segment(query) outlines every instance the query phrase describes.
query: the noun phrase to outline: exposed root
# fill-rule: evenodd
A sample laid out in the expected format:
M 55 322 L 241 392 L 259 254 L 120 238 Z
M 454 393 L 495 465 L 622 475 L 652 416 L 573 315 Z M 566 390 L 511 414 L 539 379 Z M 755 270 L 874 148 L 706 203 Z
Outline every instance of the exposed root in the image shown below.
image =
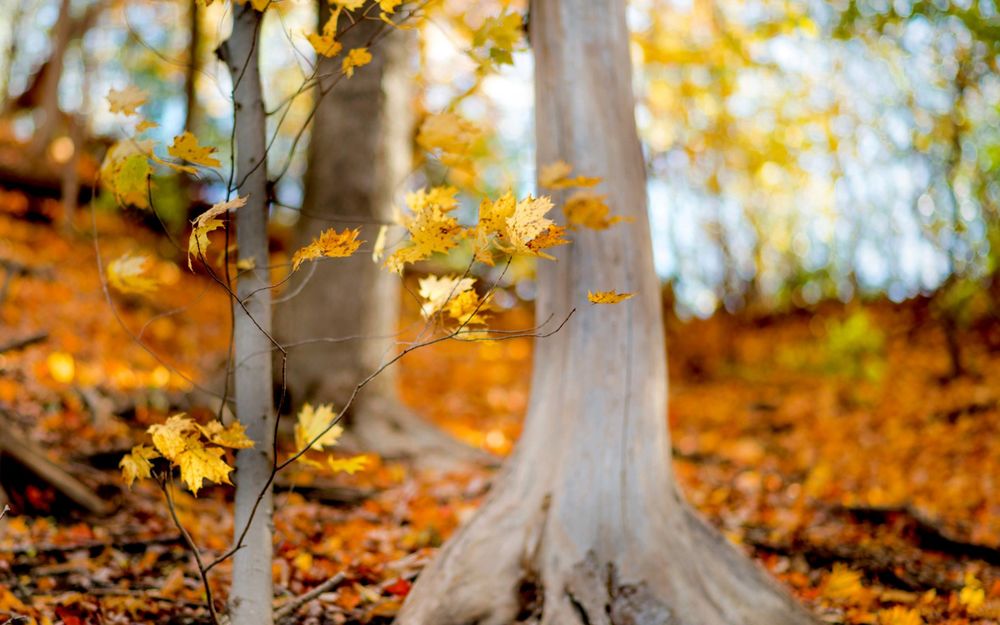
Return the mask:
M 640 524 L 636 532 L 650 529 L 659 536 L 570 536 L 571 524 L 564 523 L 562 503 L 537 491 L 516 497 L 509 491 L 495 493 L 480 512 L 444 549 L 418 580 L 398 618 L 397 625 L 636 625 L 805 625 L 816 621 L 761 569 L 675 499 L 678 514 L 671 514 L 670 524 Z M 577 556 L 585 541 L 592 543 Z

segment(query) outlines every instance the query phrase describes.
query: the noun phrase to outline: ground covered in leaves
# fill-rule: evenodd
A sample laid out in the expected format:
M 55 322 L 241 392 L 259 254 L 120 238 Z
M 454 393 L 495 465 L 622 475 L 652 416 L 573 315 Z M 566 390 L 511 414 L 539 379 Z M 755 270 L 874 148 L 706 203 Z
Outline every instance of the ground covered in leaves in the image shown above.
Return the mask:
M 707 321 L 668 319 L 671 384 L 670 418 L 677 475 L 687 496 L 716 526 L 765 565 L 826 621 L 888 625 L 996 623 L 1000 610 L 1000 325 L 986 323 L 962 333 L 967 374 L 950 380 L 943 333 L 926 301 L 898 305 L 834 306 L 770 317 L 718 316 Z M 13 509 L 0 522 L 0 623 L 152 623 L 205 622 L 204 595 L 195 569 L 154 482 L 125 489 L 115 467 L 122 451 L 141 440 L 143 429 L 181 407 L 190 408 L 191 381 L 213 375 L 229 339 L 227 302 L 209 280 L 181 270 L 177 249 L 137 227 L 100 214 L 95 222 L 104 259 L 137 250 L 163 258 L 154 269 L 163 286 L 156 298 L 106 296 L 99 281 L 90 217 L 70 223 L 61 235 L 48 225 L 0 215 L 0 261 L 4 262 L 0 306 L 0 347 L 34 338 L 33 343 L 0 352 L 0 419 L 37 443 L 108 502 L 115 511 L 105 518 L 81 514 L 5 457 L 0 472 Z M 342 573 L 340 583 L 298 611 L 295 621 L 305 623 L 377 623 L 390 621 L 428 557 L 480 503 L 492 476 L 487 470 L 444 473 L 376 461 L 369 470 L 353 476 L 306 473 L 284 480 L 277 496 L 275 578 L 282 602 Z M 491 343 L 446 343 L 415 352 L 402 361 L 401 392 L 410 405 L 457 436 L 497 453 L 506 454 L 516 440 L 529 391 L 530 339 Z M 175 491 L 177 515 L 209 554 L 223 553 L 231 538 L 227 487 L 204 488 L 197 498 Z M 501 323 L 510 328 L 531 327 L 531 313 L 523 306 L 504 313 Z M 215 595 L 221 606 L 229 572 L 225 564 L 212 571 Z M 191 410 L 196 418 L 210 418 L 205 408 Z

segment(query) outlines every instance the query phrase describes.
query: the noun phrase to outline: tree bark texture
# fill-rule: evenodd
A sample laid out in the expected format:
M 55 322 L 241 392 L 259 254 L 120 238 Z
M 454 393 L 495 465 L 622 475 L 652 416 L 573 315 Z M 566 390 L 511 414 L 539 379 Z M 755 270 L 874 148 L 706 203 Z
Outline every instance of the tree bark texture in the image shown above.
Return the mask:
M 394 200 L 399 198 L 411 166 L 413 121 L 412 62 L 416 44 L 410 31 L 391 31 L 369 47 L 373 62 L 357 70 L 353 77 L 339 79 L 341 56 L 319 59 L 322 89 L 327 91 L 318 104 L 311 136 L 303 206 L 293 241 L 296 249 L 308 244 L 324 230 L 360 227 L 365 246 L 355 255 L 303 268 L 287 291 L 295 296 L 277 306 L 277 329 L 282 343 L 289 345 L 286 382 L 294 406 L 329 402 L 341 408 L 356 385 L 396 353 L 397 329 L 402 289 L 400 278 L 372 260 L 370 252 L 382 224 L 391 222 Z M 493 458 L 463 445 L 419 417 L 400 402 L 397 389 L 398 378 L 395 366 L 385 369 L 359 395 L 349 417 L 349 438 L 358 447 L 389 457 L 452 458 L 474 461 Z M 350 28 L 342 37 L 343 51 L 365 46 L 385 25 L 379 20 L 365 20 Z M 329 17 L 329 4 L 320 0 L 319 29 Z M 402 232 L 391 227 L 387 240 L 398 239 Z M 341 31 L 351 23 L 342 16 Z
M 255 268 L 240 275 L 236 293 L 244 305 L 234 301 L 234 372 L 236 415 L 255 445 L 237 452 L 235 477 L 234 530 L 238 536 L 253 516 L 243 546 L 234 555 L 230 610 L 233 625 L 269 625 L 272 621 L 272 496 L 270 488 L 257 500 L 271 474 L 274 424 L 272 381 L 271 304 L 267 228 L 268 214 L 265 119 L 258 62 L 259 34 L 262 16 L 248 4 L 233 6 L 234 20 L 233 31 L 224 48 L 224 56 L 234 82 L 233 94 L 236 147 L 236 176 L 239 196 L 248 198 L 246 205 L 238 209 L 235 217 L 239 261 L 252 260 Z
M 537 343 L 529 409 L 521 441 L 486 503 L 448 543 L 418 579 L 396 622 L 401 625 L 505 625 L 516 622 L 550 625 L 783 625 L 813 621 L 764 571 L 698 518 L 681 498 L 673 478 L 667 422 L 667 371 L 659 281 L 654 271 L 645 193 L 645 167 L 635 126 L 625 6 L 622 0 L 537 0 L 531 3 L 531 35 L 535 56 L 537 158 L 539 166 L 561 159 L 574 165 L 576 173 L 604 178 L 598 189 L 615 213 L 633 219 L 604 231 L 574 231 L 572 244 L 558 249 L 558 262 L 539 262 L 537 318 L 563 318 L 574 308 L 578 311 L 562 331 Z M 635 297 L 617 305 L 591 305 L 587 300 L 588 289 L 634 292 Z

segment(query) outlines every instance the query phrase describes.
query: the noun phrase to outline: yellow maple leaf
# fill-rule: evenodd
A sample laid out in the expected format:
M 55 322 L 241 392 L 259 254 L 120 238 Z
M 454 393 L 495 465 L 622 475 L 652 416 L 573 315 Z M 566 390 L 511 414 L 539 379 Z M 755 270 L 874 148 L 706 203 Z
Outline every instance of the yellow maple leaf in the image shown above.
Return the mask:
M 451 249 L 458 245 L 458 238 L 462 231 L 456 219 L 448 214 L 457 206 L 457 190 L 453 187 L 435 187 L 429 192 L 423 189 L 407 194 L 406 202 L 413 214 L 400 220 L 408 232 L 409 238 L 407 245 L 395 252 L 386 259 L 385 264 L 390 270 L 401 273 L 405 265 L 429 258 L 435 253 L 446 253 Z
M 187 131 L 174 137 L 172 145 L 167 150 L 169 155 L 182 160 L 208 167 L 217 167 L 221 165 L 220 161 L 212 155 L 216 152 L 217 148 L 210 146 L 201 146 L 196 137 L 191 133 Z
M 232 200 L 217 203 L 201 214 L 192 222 L 192 231 L 189 239 L 188 260 L 189 269 L 193 270 L 192 263 L 192 256 L 204 259 L 210 243 L 208 236 L 209 233 L 223 226 L 225 222 L 216 218 L 229 211 L 245 206 L 249 196 L 237 197 Z
M 551 260 L 555 260 L 555 257 L 543 252 L 542 250 L 553 247 L 567 244 L 571 242 L 563 237 L 566 231 L 564 227 L 553 224 L 533 239 L 527 243 L 527 249 L 528 253 Z
M 371 63 L 372 57 L 367 48 L 363 47 L 358 47 L 350 50 L 342 62 L 342 72 L 349 78 L 353 76 L 355 69 Z
M 152 171 L 147 155 L 151 153 L 153 142 L 149 140 L 133 141 L 118 141 L 107 151 L 100 170 L 100 176 L 103 186 L 111 191 L 119 205 L 131 205 L 141 208 L 148 208 L 149 181 Z
M 330 4 L 345 10 L 352 11 L 363 7 L 367 0 L 330 0 Z
M 844 601 L 856 598 L 863 592 L 864 588 L 861 579 L 861 573 L 837 562 L 823 584 L 822 593 L 825 597 L 838 601 Z
M 599 195 L 585 191 L 578 191 L 568 198 L 563 209 L 567 224 L 570 228 L 578 226 L 599 230 L 605 229 L 627 219 L 620 216 L 610 216 L 610 209 L 606 203 L 607 195 Z
M 137 124 L 136 129 L 136 133 L 141 133 L 147 130 L 158 127 L 160 125 L 153 121 L 143 119 Z
M 598 291 L 596 292 L 588 291 L 588 299 L 591 303 L 598 304 L 617 304 L 634 296 L 634 293 L 619 293 L 613 290 L 607 291 Z
M 321 34 L 312 33 L 307 35 L 307 38 L 317 54 L 327 57 L 333 57 L 340 53 L 342 47 L 341 43 L 336 40 L 337 32 L 337 21 L 339 17 L 339 11 L 335 11 L 323 26 Z
M 300 450 L 305 449 L 310 442 L 319 437 L 309 448 L 315 450 L 321 450 L 325 447 L 332 447 L 336 445 L 344 429 L 339 425 L 329 426 L 335 419 L 336 415 L 331 404 L 321 404 L 314 409 L 311 404 L 306 403 L 299 411 L 294 431 L 296 447 Z
M 367 468 L 370 460 L 365 454 L 344 458 L 335 458 L 332 456 L 328 456 L 327 463 L 330 469 L 335 472 L 343 472 L 352 475 Z
M 503 238 L 507 238 L 507 220 L 514 215 L 517 203 L 513 191 L 509 190 L 493 201 L 486 197 L 481 201 L 479 209 L 479 219 L 476 227 L 477 237 L 483 240 L 490 236 L 495 235 Z
M 151 259 L 147 256 L 126 254 L 109 263 L 106 269 L 106 275 L 109 285 L 122 293 L 144 294 L 154 291 L 158 285 L 158 281 L 145 275 Z
M 878 611 L 878 621 L 879 625 L 923 625 L 924 622 L 919 610 L 909 609 L 898 605 L 888 609 Z
M 513 64 L 512 52 L 524 33 L 522 15 L 515 13 L 504 13 L 498 16 L 486 18 L 481 25 L 473 34 L 473 46 L 478 47 L 487 46 L 489 59 L 499 64 Z
M 210 482 L 230 484 L 229 474 L 233 469 L 222 459 L 225 452 L 221 447 L 206 447 L 197 437 L 186 437 L 185 442 L 185 448 L 177 457 L 175 462 L 180 469 L 181 477 L 187 485 L 195 496 L 206 478 Z
M 136 479 L 150 478 L 152 466 L 151 461 L 160 456 L 154 448 L 144 445 L 138 445 L 133 447 L 130 453 L 125 455 L 120 461 L 119 466 L 122 472 L 123 478 L 128 487 L 131 487 Z
M 348 257 L 355 253 L 363 241 L 356 240 L 361 229 L 345 229 L 339 233 L 331 228 L 323 232 L 308 245 L 296 251 L 292 257 L 293 271 L 297 270 L 303 261 L 325 257 L 334 258 L 339 257 Z
M 485 318 L 489 302 L 485 301 L 489 297 L 481 299 L 475 291 L 470 289 L 454 297 L 448 302 L 447 307 L 448 315 L 460 325 L 486 324 Z
M 419 287 L 418 293 L 424 300 L 421 304 L 421 311 L 424 317 L 428 318 L 444 308 L 454 298 L 467 292 L 471 292 L 476 278 L 464 278 L 457 276 L 444 276 L 440 277 L 432 275 L 422 278 L 418 281 Z
M 506 219 L 507 231 L 507 243 L 517 252 L 531 252 L 528 243 L 550 227 L 554 223 L 544 216 L 553 208 L 551 200 L 547 197 L 534 198 L 530 196 L 518 202 L 512 215 Z
M 228 426 L 223 426 L 221 422 L 214 420 L 209 422 L 206 426 L 196 425 L 200 432 L 212 443 L 225 447 L 237 449 L 250 448 L 254 446 L 253 441 L 247 438 L 243 424 L 236 420 Z
M 115 89 L 111 89 L 107 95 L 107 99 L 111 113 L 119 113 L 128 116 L 135 115 L 138 107 L 142 106 L 147 101 L 148 95 L 144 91 L 133 85 L 128 85 L 123 89 L 119 90 Z
M 197 431 L 195 422 L 184 413 L 180 413 L 169 417 L 165 423 L 150 425 L 147 431 L 152 437 L 154 446 L 161 455 L 174 463 L 179 456 L 186 448 L 191 434 Z
M 569 176 L 573 169 L 571 165 L 562 160 L 558 160 L 540 168 L 538 178 L 540 186 L 553 189 L 563 189 L 573 187 L 589 187 L 597 185 L 601 180 L 601 178 L 595 177 L 579 176 L 571 178 Z
M 445 153 L 460 155 L 468 151 L 474 141 L 478 139 L 482 133 L 476 125 L 455 113 L 446 112 L 444 113 L 428 115 L 422 122 L 416 138 L 418 145 L 429 152 L 440 150 Z

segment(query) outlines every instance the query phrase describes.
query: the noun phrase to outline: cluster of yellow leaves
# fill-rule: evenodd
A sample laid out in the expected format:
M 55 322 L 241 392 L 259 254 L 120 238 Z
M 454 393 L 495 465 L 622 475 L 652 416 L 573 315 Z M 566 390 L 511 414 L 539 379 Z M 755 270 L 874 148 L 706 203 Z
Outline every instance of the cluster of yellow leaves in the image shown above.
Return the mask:
M 555 258 L 541 250 L 568 243 L 563 237 L 566 228 L 556 225 L 545 215 L 554 207 L 548 197 L 534 198 L 530 196 L 518 201 L 509 190 L 495 201 L 484 199 L 479 206 L 479 221 L 473 233 L 477 242 L 476 258 L 484 263 L 493 264 L 490 248 L 491 244 L 501 251 L 510 254 L 526 254 L 551 259 Z
M 329 17 L 323 26 L 320 33 L 310 33 L 305 36 L 317 54 L 324 57 L 331 58 L 339 54 L 342 49 L 342 44 L 337 40 L 339 19 L 342 11 L 355 11 L 365 6 L 367 0 L 330 0 L 330 4 L 333 8 Z M 351 49 L 342 62 L 342 72 L 349 78 L 353 76 L 354 69 L 370 63 L 373 58 L 366 47 Z M 381 11 L 380 19 L 393 26 L 398 26 L 388 17 L 394 13 L 403 0 L 379 0 L 378 5 Z M 355 17 L 354 20 L 365 19 L 367 15 L 367 10 L 364 16 Z
M 230 210 L 234 210 L 245 205 L 249 196 L 237 197 L 232 200 L 217 203 L 196 218 L 192 224 L 192 231 L 189 238 L 188 261 L 188 267 L 192 270 L 192 256 L 203 259 L 210 243 L 208 236 L 210 232 L 223 226 L 224 222 L 219 217 Z
M 410 239 L 405 246 L 397 250 L 386 259 L 385 266 L 396 273 L 401 273 L 405 265 L 429 258 L 435 253 L 446 253 L 457 245 L 462 229 L 457 220 L 449 214 L 459 205 L 456 198 L 457 190 L 453 187 L 439 187 L 427 191 L 423 189 L 406 194 L 405 201 L 413 215 L 399 218 L 401 223 L 407 231 Z
M 342 426 L 334 423 L 337 416 L 331 404 L 322 404 L 315 408 L 307 402 L 299 411 L 294 431 L 296 450 L 312 450 L 321 451 L 335 446 L 344 432 Z M 353 474 L 364 469 L 370 460 L 367 456 L 361 455 L 338 459 L 330 455 L 327 459 L 327 465 L 332 471 Z M 297 461 L 312 467 L 320 467 L 320 464 L 309 458 L 305 453 L 298 457 Z
M 348 257 L 355 253 L 364 241 L 357 239 L 361 229 L 345 229 L 339 233 L 332 228 L 322 232 L 319 236 L 308 245 L 296 251 L 292 259 L 293 271 L 297 270 L 302 262 L 323 257 Z
M 181 173 L 194 174 L 198 172 L 195 167 L 165 160 L 155 154 L 153 140 L 132 137 L 116 142 L 108 151 L 101 166 L 100 175 L 102 185 L 113 193 L 117 202 L 122 205 L 130 205 L 142 208 L 149 208 L 150 177 L 153 173 L 151 161 L 171 168 Z M 200 145 L 196 137 L 187 131 L 174 138 L 167 151 L 170 156 L 197 165 L 208 167 L 217 167 L 222 164 L 214 155 L 216 147 Z M 107 96 L 110 111 L 131 117 L 137 115 L 137 109 L 149 99 L 147 94 L 132 84 L 120 90 L 111 89 Z M 157 125 L 153 121 L 140 120 L 135 129 L 137 135 Z
M 606 196 L 583 190 L 579 190 L 568 198 L 563 210 L 568 228 L 583 227 L 600 230 L 605 229 L 621 221 L 626 221 L 624 217 L 610 215 L 610 209 L 606 203 Z M 573 167 L 564 161 L 560 160 L 541 167 L 539 174 L 539 184 L 543 187 L 556 190 L 577 187 L 591 187 L 600 183 L 601 177 L 571 176 Z
M 151 260 L 149 256 L 126 254 L 108 264 L 106 271 L 106 276 L 109 285 L 122 293 L 129 294 L 143 294 L 152 292 L 157 288 L 158 284 L 156 280 L 145 275 Z
M 460 325 L 481 324 L 485 323 L 484 317 L 488 303 L 474 291 L 475 278 L 448 276 L 439 277 L 431 275 L 419 280 L 419 294 L 423 301 L 421 305 L 421 313 L 427 319 L 440 312 L 445 313 Z
M 475 145 L 483 136 L 482 130 L 476 125 L 453 112 L 428 115 L 421 123 L 416 139 L 418 145 L 426 151 L 434 154 L 446 166 L 472 177 L 474 176 L 474 167 L 471 155 Z
M 233 470 L 224 460 L 225 448 L 240 449 L 252 447 L 253 443 L 246 437 L 243 425 L 236 421 L 226 428 L 215 420 L 204 427 L 182 413 L 170 417 L 165 423 L 151 425 L 147 431 L 152 437 L 153 447 L 138 445 L 119 462 L 123 477 L 130 487 L 136 479 L 150 478 L 152 469 L 152 461 L 161 457 L 169 461 L 172 467 L 179 467 L 181 478 L 196 496 L 205 479 L 211 482 L 231 484 L 228 474 Z
M 620 293 L 613 290 L 608 291 L 588 291 L 588 300 L 594 304 L 617 304 L 634 296 L 634 293 Z
M 333 15 L 325 23 L 320 34 L 313 33 L 307 34 L 307 39 L 317 54 L 326 57 L 331 58 L 340 53 L 342 46 L 336 39 L 337 33 L 337 15 Z
M 570 242 L 562 238 L 566 229 L 555 224 L 545 216 L 554 207 L 547 197 L 534 198 L 530 196 L 518 201 L 509 190 L 494 202 L 486 198 L 480 203 L 478 225 L 464 229 L 450 213 L 458 206 L 455 187 L 445 186 L 408 193 L 405 201 L 413 215 L 399 218 L 409 235 L 407 243 L 388 257 L 384 263 L 390 270 L 401 273 L 405 265 L 429 258 L 436 253 L 446 253 L 458 245 L 459 239 L 470 238 L 476 242 L 475 259 L 490 265 L 494 264 L 492 253 L 494 248 L 508 254 L 524 254 L 553 259 L 542 250 Z
M 487 53 L 486 58 L 493 63 L 500 65 L 513 63 L 512 54 L 523 36 L 522 17 L 519 13 L 504 13 L 495 17 L 487 17 L 482 24 L 473 34 L 472 44 L 476 48 L 485 48 Z

